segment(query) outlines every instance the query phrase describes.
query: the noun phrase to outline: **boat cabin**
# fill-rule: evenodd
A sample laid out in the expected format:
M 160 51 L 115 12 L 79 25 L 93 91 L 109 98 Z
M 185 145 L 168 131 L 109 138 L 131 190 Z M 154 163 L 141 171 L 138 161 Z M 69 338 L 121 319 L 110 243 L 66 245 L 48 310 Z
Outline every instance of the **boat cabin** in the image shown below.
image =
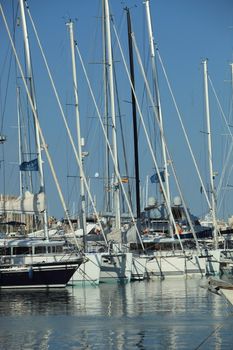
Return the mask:
M 58 254 L 63 252 L 64 242 L 62 241 L 54 241 L 32 240 L 26 240 L 28 239 L 22 240 L 23 239 L 17 240 L 13 240 L 1 239 L 0 242 L 0 256 L 11 255 L 27 255 L 52 254 Z

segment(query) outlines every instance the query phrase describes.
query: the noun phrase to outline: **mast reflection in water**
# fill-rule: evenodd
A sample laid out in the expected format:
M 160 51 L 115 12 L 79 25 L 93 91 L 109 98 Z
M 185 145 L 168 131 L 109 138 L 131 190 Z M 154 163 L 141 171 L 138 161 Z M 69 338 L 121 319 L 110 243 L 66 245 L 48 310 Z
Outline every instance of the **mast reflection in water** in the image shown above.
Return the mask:
M 161 281 L 137 282 L 125 285 L 109 284 L 102 284 L 97 287 L 69 287 L 64 290 L 40 291 L 4 291 L 0 293 L 0 314 L 1 318 L 0 337 L 1 349 L 47 349 L 166 349 L 232 349 L 233 337 L 233 320 L 232 309 L 220 296 L 212 294 L 200 287 L 200 280 L 196 279 L 185 280 L 180 278 Z

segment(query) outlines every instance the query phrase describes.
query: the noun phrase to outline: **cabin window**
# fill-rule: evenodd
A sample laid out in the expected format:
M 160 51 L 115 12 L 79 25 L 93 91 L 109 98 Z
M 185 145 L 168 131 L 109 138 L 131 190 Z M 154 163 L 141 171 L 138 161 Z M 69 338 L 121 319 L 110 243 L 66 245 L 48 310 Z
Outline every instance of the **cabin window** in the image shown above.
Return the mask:
M 13 247 L 13 255 L 27 255 L 32 253 L 32 248 L 30 247 Z
M 0 255 L 11 255 L 10 250 L 10 248 L 2 247 L 0 247 Z
M 48 246 L 47 249 L 48 253 L 62 253 L 63 251 L 63 247 L 61 246 Z
M 57 246 L 56 249 L 56 253 L 62 253 L 63 251 L 63 247 L 61 246 Z
M 39 254 L 46 253 L 46 246 L 36 246 L 35 249 L 35 254 Z
M 50 252 L 53 253 L 57 252 L 56 251 L 56 247 L 54 246 L 50 246 L 49 249 L 50 247 Z
M 56 253 L 62 253 L 63 251 L 63 247 L 61 246 L 54 246 L 53 248 L 53 252 Z

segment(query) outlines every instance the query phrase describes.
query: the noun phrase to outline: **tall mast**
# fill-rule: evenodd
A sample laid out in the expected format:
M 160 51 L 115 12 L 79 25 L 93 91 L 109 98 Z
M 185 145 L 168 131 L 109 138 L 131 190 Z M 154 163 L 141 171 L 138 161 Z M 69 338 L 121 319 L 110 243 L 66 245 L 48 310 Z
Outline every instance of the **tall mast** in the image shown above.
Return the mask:
M 206 120 L 207 124 L 208 146 L 209 169 L 210 179 L 211 201 L 211 210 L 212 218 L 214 233 L 214 239 L 215 249 L 217 249 L 218 245 L 217 229 L 216 214 L 216 197 L 214 183 L 213 161 L 212 156 L 212 143 L 211 134 L 210 113 L 209 103 L 208 88 L 208 77 L 207 60 L 203 60 L 204 78 L 204 84 L 205 100 Z
M 85 250 L 86 227 L 86 214 L 85 197 L 84 178 L 84 174 L 82 156 L 82 146 L 81 139 L 80 120 L 79 107 L 78 92 L 77 82 L 76 65 L 75 56 L 74 45 L 75 45 L 74 41 L 73 26 L 73 22 L 71 21 L 67 23 L 67 24 L 69 28 L 70 39 L 71 53 L 72 65 L 73 81 L 73 85 L 75 101 L 76 124 L 77 133 L 78 147 L 78 155 L 80 160 L 79 164 L 80 180 L 80 187 L 81 209 L 81 223 L 83 231 L 83 235 L 84 249 Z
M 102 29 L 103 51 L 103 72 L 104 94 L 104 122 L 107 138 L 109 138 L 109 118 L 108 97 L 108 88 L 107 77 L 106 46 L 105 42 L 106 34 L 106 25 L 105 4 L 103 0 L 103 8 L 102 25 Z M 104 195 L 105 193 L 104 200 L 104 208 L 106 212 L 110 212 L 111 210 L 111 201 L 110 184 L 110 180 L 109 153 L 109 149 L 107 143 L 105 143 L 105 169 L 104 184 L 105 188 Z
M 154 86 L 155 94 L 155 104 L 156 112 L 157 112 L 160 123 L 161 129 L 160 129 L 162 134 L 163 132 L 163 119 L 161 107 L 159 88 L 158 84 L 158 80 L 156 64 L 156 59 L 154 45 L 154 39 L 153 35 L 151 18 L 150 13 L 150 9 L 149 0 L 145 0 L 144 5 L 145 3 L 146 13 L 147 23 L 149 39 L 150 54 L 151 58 L 152 73 L 152 77 Z M 165 185 L 168 205 L 170 205 L 170 192 L 168 175 L 167 164 L 167 159 L 165 143 L 163 135 L 161 135 L 162 153 L 164 165 L 164 171 Z
M 116 121 L 115 108 L 114 95 L 113 72 L 112 48 L 111 40 L 110 23 L 110 18 L 108 0 L 104 0 L 104 4 L 106 21 L 105 23 L 106 27 L 106 37 L 107 57 L 108 77 L 109 81 L 110 101 L 110 111 L 112 123 L 112 148 L 114 159 L 114 182 L 117 186 L 114 186 L 114 198 L 115 220 L 115 226 L 118 230 L 121 228 L 120 207 L 120 200 L 119 191 L 118 180 L 116 175 L 118 170 L 118 159 L 117 148 L 116 125 Z
M 17 88 L 17 112 L 18 130 L 18 151 L 19 167 L 22 162 L 22 154 L 21 137 L 21 129 L 20 112 L 20 91 L 18 86 Z M 20 170 L 19 178 L 20 192 L 20 196 L 22 196 L 23 192 L 23 186 L 22 173 Z
M 164 170 L 165 189 L 167 198 L 167 205 L 171 207 L 170 190 L 168 172 L 167 164 L 168 166 L 167 158 L 165 142 L 163 134 L 163 119 L 161 105 L 159 88 L 158 81 L 158 77 L 156 63 L 156 58 L 154 44 L 154 40 L 152 26 L 150 11 L 150 5 L 149 0 L 145 0 L 144 4 L 145 4 L 147 23 L 149 39 L 150 54 L 151 58 L 152 76 L 154 88 L 155 95 L 154 99 L 155 107 L 155 113 L 157 113 L 160 124 L 161 143 L 162 149 L 163 166 Z M 171 233 L 172 227 L 172 222 L 171 218 L 169 219 L 170 225 L 169 229 Z M 168 214 L 170 211 L 168 208 Z
M 21 133 L 21 129 L 20 110 L 20 90 L 18 86 L 17 87 L 16 91 L 17 97 L 17 113 L 18 131 L 18 153 L 19 167 L 22 162 L 22 150 L 21 139 L 22 141 Z M 20 196 L 22 199 L 23 191 L 23 178 L 21 170 L 19 173 L 19 180 L 20 192 Z M 20 216 L 20 220 L 22 223 L 23 219 L 23 215 L 21 212 Z
M 24 39 L 25 53 L 26 59 L 27 75 L 30 95 L 34 109 L 33 117 L 34 121 L 35 135 L 35 139 L 37 151 L 38 163 L 39 174 L 40 184 L 40 192 L 45 192 L 44 177 L 42 162 L 41 148 L 40 141 L 39 132 L 37 122 L 38 117 L 37 114 L 37 109 L 35 95 L 33 79 L 32 74 L 32 68 L 30 56 L 29 38 L 28 36 L 26 20 L 25 16 L 24 5 L 23 0 L 19 0 L 21 16 L 22 23 L 22 27 Z M 44 210 L 44 226 L 45 236 L 47 240 L 49 238 L 48 233 L 48 223 L 47 210 L 48 209 Z
M 133 51 L 132 42 L 132 38 L 131 33 L 132 35 L 131 21 L 130 12 L 128 8 L 126 8 L 127 16 L 128 38 L 129 55 L 130 69 L 130 74 L 132 85 L 131 91 L 132 107 L 133 124 L 134 146 L 134 161 L 135 177 L 136 199 L 136 209 L 137 219 L 139 220 L 141 215 L 140 204 L 140 184 L 139 167 L 138 146 L 138 140 L 137 121 L 136 104 L 134 92 L 135 90 L 135 83 L 134 68 Z

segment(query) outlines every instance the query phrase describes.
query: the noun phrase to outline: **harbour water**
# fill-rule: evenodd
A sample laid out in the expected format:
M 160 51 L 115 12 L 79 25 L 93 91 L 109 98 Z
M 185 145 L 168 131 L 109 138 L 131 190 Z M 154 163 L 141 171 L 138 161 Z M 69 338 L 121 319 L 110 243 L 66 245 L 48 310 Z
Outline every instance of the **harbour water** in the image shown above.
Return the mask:
M 204 282 L 198 279 L 173 278 L 162 281 L 142 281 L 124 285 L 110 284 L 102 284 L 97 287 L 89 286 L 68 286 L 65 290 L 39 291 L 0 291 L 0 350 L 32 349 L 44 350 L 109 349 L 203 349 L 233 349 L 233 308 L 220 296 L 212 294 L 199 286 Z

